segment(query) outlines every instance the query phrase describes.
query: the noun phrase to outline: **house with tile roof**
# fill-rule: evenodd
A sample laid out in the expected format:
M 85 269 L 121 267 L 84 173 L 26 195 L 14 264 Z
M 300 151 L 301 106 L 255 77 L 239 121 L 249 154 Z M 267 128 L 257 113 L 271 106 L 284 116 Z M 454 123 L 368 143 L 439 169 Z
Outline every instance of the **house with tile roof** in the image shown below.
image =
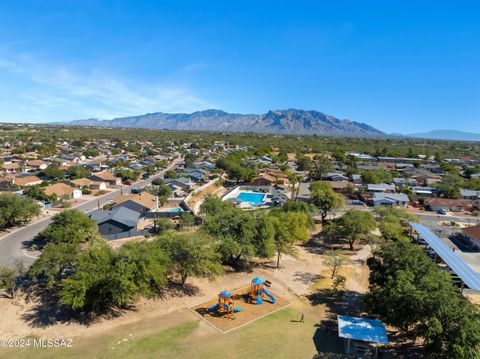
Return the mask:
M 82 196 L 82 192 L 79 188 L 75 188 L 64 183 L 55 183 L 57 184 L 52 184 L 44 188 L 44 193 L 48 196 L 54 195 L 58 197 L 58 198 L 63 197 L 67 197 L 71 199 L 76 199 L 81 197 Z
M 476 225 L 478 226 L 467 227 L 462 230 L 465 237 L 467 237 L 471 242 L 473 244 L 479 247 L 480 247 L 480 225 Z
M 110 186 L 122 185 L 121 184 L 121 178 L 115 176 L 110 172 L 102 172 L 100 173 L 96 173 L 91 176 L 90 179 L 95 180 L 93 181 L 105 182 Z
M 131 194 L 121 195 L 115 198 L 112 203 L 112 209 L 119 207 L 125 207 L 130 209 L 139 213 L 144 213 L 153 211 L 158 208 L 158 198 L 155 196 L 147 192 L 143 192 L 136 194 Z
M 11 184 L 20 187 L 24 187 L 29 186 L 38 185 L 42 183 L 42 181 L 39 177 L 35 176 L 20 176 L 16 177 L 11 178 Z

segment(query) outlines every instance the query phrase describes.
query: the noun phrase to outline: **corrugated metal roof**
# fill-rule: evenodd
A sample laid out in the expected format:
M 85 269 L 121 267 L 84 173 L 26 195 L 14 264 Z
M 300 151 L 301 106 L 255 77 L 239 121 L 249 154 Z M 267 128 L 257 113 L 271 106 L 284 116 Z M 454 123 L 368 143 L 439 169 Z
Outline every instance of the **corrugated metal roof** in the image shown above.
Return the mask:
M 386 330 L 384 324 L 377 320 L 368 319 L 356 317 L 344 316 L 339 315 L 337 316 L 339 332 L 339 337 L 343 338 L 383 344 L 387 344 L 388 340 Z
M 471 289 L 480 291 L 480 275 L 477 273 L 469 266 L 444 243 L 443 243 L 441 239 L 424 226 L 419 224 L 411 223 L 412 228 L 418 233 L 421 238 L 425 240 L 428 244 L 466 285 Z

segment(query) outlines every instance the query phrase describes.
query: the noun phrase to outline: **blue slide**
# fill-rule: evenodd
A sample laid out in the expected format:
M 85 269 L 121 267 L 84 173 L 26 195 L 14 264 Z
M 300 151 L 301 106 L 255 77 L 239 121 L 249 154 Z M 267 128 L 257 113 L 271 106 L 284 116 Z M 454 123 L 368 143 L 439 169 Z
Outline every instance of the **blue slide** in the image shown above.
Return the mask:
M 217 310 L 221 304 L 217 303 L 205 311 L 210 312 Z M 235 312 L 240 312 L 242 308 L 236 307 L 234 309 Z M 224 310 L 227 311 L 228 311 L 228 306 L 226 305 L 224 305 Z
M 215 305 L 207 309 L 207 312 L 215 311 L 219 306 L 219 303 L 216 303 Z
M 276 303 L 276 299 L 266 290 L 263 287 L 262 289 L 263 293 L 270 299 L 272 303 Z M 262 304 L 260 303 L 259 303 L 257 304 Z
M 238 307 L 234 307 L 234 312 L 239 312 L 242 310 Z M 228 305 L 225 304 L 224 306 L 224 310 L 227 311 L 228 311 L 229 307 L 228 309 Z
M 263 304 L 263 301 L 261 297 L 261 293 L 259 292 L 258 291 L 257 297 L 256 304 L 259 305 Z

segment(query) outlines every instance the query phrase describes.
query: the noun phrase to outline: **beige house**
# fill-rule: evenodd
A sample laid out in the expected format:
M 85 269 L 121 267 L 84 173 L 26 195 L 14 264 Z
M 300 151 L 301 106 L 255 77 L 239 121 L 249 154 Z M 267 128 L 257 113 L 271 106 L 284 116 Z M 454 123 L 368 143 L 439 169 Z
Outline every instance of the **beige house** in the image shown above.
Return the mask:
M 112 208 L 123 206 L 140 213 L 150 212 L 158 208 L 158 198 L 155 196 L 147 192 L 142 192 L 138 194 L 121 195 L 115 198 L 112 204 Z
M 69 181 L 68 184 L 72 185 L 79 188 L 86 187 L 92 190 L 104 190 L 108 187 L 106 182 L 95 181 L 90 179 L 84 178 L 79 178 L 81 179 L 77 179 Z
M 475 210 L 475 201 L 469 200 L 456 199 L 436 198 L 426 199 L 424 202 L 425 206 L 429 207 L 433 211 L 437 212 L 441 210 L 456 212 L 471 211 Z
M 282 173 L 281 176 L 279 173 L 275 172 L 269 172 L 267 173 L 261 174 L 251 182 L 252 185 L 259 186 L 272 186 L 272 187 L 276 186 L 284 188 L 288 187 L 290 182 L 289 181 L 287 177 Z
M 41 160 L 32 160 L 30 161 L 26 161 L 25 164 L 25 171 L 27 172 L 36 171 L 40 171 L 46 169 L 48 165 L 47 163 Z
M 67 196 L 71 199 L 76 199 L 81 197 L 82 196 L 82 192 L 80 189 L 72 187 L 64 183 L 56 183 L 58 184 L 53 184 L 48 186 L 44 189 L 44 193 L 49 196 L 54 195 L 58 197 L 62 197 Z
M 29 186 L 38 185 L 42 183 L 42 181 L 39 177 L 35 176 L 26 176 L 22 177 L 15 177 L 11 179 L 11 184 L 14 185 L 21 187 Z
M 4 163 L 3 165 L 2 163 L 1 169 L 4 174 L 15 173 L 16 173 L 20 172 L 21 168 L 20 164 L 16 163 Z
M 113 175 L 112 173 L 108 172 L 101 172 L 103 173 L 98 173 L 94 174 L 89 178 L 93 180 L 94 181 L 104 182 L 111 186 L 121 185 L 121 180 L 120 178 Z

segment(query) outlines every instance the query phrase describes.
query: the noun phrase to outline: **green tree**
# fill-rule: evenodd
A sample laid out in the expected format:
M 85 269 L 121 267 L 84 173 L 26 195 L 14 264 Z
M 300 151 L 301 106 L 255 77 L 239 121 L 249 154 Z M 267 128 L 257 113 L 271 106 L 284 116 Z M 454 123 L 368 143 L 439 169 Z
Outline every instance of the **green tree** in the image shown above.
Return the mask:
M 166 285 L 167 281 L 166 275 L 170 266 L 169 258 L 162 250 L 150 243 L 133 243 L 122 246 L 116 254 L 105 242 L 96 242 L 88 245 L 86 249 L 80 253 L 74 273 L 62 282 L 59 294 L 61 303 L 75 309 L 91 309 L 95 310 L 113 306 L 124 308 L 142 296 L 151 297 L 158 295 L 160 290 Z
M 95 221 L 90 218 L 84 213 L 74 209 L 66 210 L 54 216 L 51 223 L 39 234 L 39 238 L 51 243 L 82 243 L 99 236 L 98 227 Z
M 444 271 L 439 271 L 435 264 L 424 253 L 421 248 L 407 241 L 387 242 L 376 250 L 373 257 L 368 260 L 370 271 L 370 291 L 367 296 L 367 303 L 371 311 L 381 315 L 387 323 L 400 329 L 413 339 L 422 338 L 427 352 L 433 357 L 446 358 L 477 358 L 480 351 L 480 317 L 479 310 L 463 297 L 453 285 L 449 274 Z
M 346 277 L 344 276 L 339 275 L 335 275 L 333 278 L 332 286 L 331 290 L 332 294 L 334 294 L 340 289 L 344 289 L 346 281 Z
M 99 156 L 100 152 L 98 150 L 94 149 L 86 149 L 83 153 L 84 156 L 88 158 L 91 158 Z
M 301 156 L 297 156 L 297 170 L 302 171 L 310 171 L 313 165 L 313 160 L 309 157 L 302 155 Z
M 65 176 L 64 172 L 59 169 L 58 166 L 52 165 L 50 165 L 45 169 L 40 172 L 41 177 L 42 176 L 44 176 L 51 180 L 56 180 L 63 179 Z
M 164 177 L 166 179 L 176 179 L 177 177 L 177 175 L 175 171 L 170 170 L 165 172 Z
M 293 173 L 289 173 L 288 175 L 289 185 L 291 193 L 291 199 L 293 200 L 297 200 L 300 189 L 300 184 L 302 180 L 302 177 Z
M 288 212 L 292 211 L 293 212 L 298 212 L 303 213 L 309 216 L 311 215 L 314 209 L 308 204 L 304 202 L 288 201 L 286 201 L 282 207 L 283 211 Z
M 383 238 L 387 240 L 409 240 L 408 235 L 409 227 L 402 224 L 407 224 L 407 222 L 418 222 L 417 218 L 412 215 L 402 208 L 386 207 L 380 206 L 382 207 L 376 207 L 374 211 L 379 217 L 379 229 L 381 233 Z
M 157 186 L 149 186 L 147 189 L 148 191 L 158 197 L 158 201 L 161 207 L 162 206 L 163 206 L 171 196 L 172 195 L 172 191 L 170 187 L 165 184 L 161 184 Z
M 322 223 L 324 223 L 328 213 L 338 208 L 341 208 L 344 204 L 344 199 L 342 195 L 337 194 L 333 191 L 332 187 L 329 183 L 323 182 L 318 182 L 310 184 L 310 197 L 313 203 L 320 211 Z
M 66 278 L 66 273 L 74 268 L 80 251 L 78 243 L 69 243 L 62 242 L 58 243 L 50 243 L 45 246 L 40 256 L 35 261 L 29 269 L 28 274 L 31 278 L 46 278 L 46 283 L 48 287 L 55 287 L 60 285 L 62 279 Z
M 10 268 L 4 267 L 0 267 L 0 290 L 3 290 L 11 299 L 15 299 L 18 287 L 18 277 L 14 270 Z
M 215 244 L 212 238 L 202 233 L 187 234 L 179 233 L 170 233 L 158 238 L 157 243 L 171 258 L 173 271 L 181 277 L 181 285 L 184 286 L 188 277 L 196 277 L 212 279 L 223 273 L 223 269 L 221 265 L 219 254 L 215 251 Z
M 281 150 L 278 154 L 276 158 L 276 161 L 279 162 L 284 162 L 288 161 L 288 154 L 285 150 Z
M 249 258 L 253 256 L 268 258 L 273 254 L 273 228 L 271 222 L 265 218 L 264 214 L 259 213 L 245 212 L 229 203 L 222 204 L 220 205 L 218 201 L 211 199 L 202 210 L 206 213 L 202 226 L 202 230 L 212 236 L 219 241 L 219 251 L 222 257 L 223 262 L 230 264 L 237 268 L 248 262 Z M 219 211 L 209 212 L 218 206 L 221 210 Z
M 207 195 L 204 200 L 200 207 L 200 214 L 203 215 L 214 215 L 221 212 L 226 211 L 232 207 L 230 203 L 223 201 L 219 198 L 211 195 Z
M 390 183 L 393 181 L 393 177 L 391 173 L 385 170 L 381 169 L 380 170 L 366 171 L 361 172 L 361 176 L 363 183 L 368 184 L 368 183 L 375 184 L 386 183 Z
M 438 189 L 438 192 L 441 197 L 453 199 L 460 199 L 461 197 L 460 188 L 464 187 L 463 186 L 463 181 L 459 175 L 455 174 L 447 173 L 443 179 L 442 182 L 435 185 Z
M 162 233 L 167 231 L 173 228 L 173 224 L 171 220 L 164 218 L 156 218 L 155 221 L 155 226 L 156 230 L 158 233 Z
M 47 202 L 52 202 L 56 199 L 56 195 L 54 194 L 50 196 L 46 195 L 44 191 L 44 188 L 38 185 L 34 185 L 27 188 L 26 188 L 24 192 L 26 196 L 36 200 Z
M 359 240 L 366 239 L 370 236 L 372 231 L 376 228 L 376 223 L 372 215 L 369 212 L 353 209 L 346 211 L 336 222 L 337 230 L 339 236 L 348 240 L 350 250 L 353 250 L 353 246 L 355 242 Z
M 333 167 L 330 161 L 327 157 L 321 155 L 317 155 L 319 156 L 316 156 L 309 174 L 310 177 L 315 180 L 323 180 L 327 174 L 327 173 L 332 171 Z
M 123 180 L 121 181 L 128 181 L 126 180 L 134 181 L 138 179 L 140 173 L 136 171 L 133 171 L 129 169 L 120 169 L 115 172 L 115 176 L 119 177 Z
M 84 178 L 90 176 L 91 174 L 91 172 L 89 170 L 82 166 L 78 165 L 73 165 L 69 167 L 67 171 L 67 175 L 72 179 Z
M 0 194 L 0 228 L 7 228 L 28 222 L 33 217 L 40 215 L 41 211 L 40 207 L 32 198 L 19 196 L 11 193 Z
M 331 279 L 333 279 L 338 273 L 338 272 L 343 266 L 346 262 L 346 257 L 333 250 L 332 250 L 325 252 L 325 257 L 323 262 L 331 271 Z
M 182 212 L 180 215 L 179 225 L 180 229 L 183 229 L 187 227 L 191 227 L 195 225 L 195 217 L 192 213 L 186 212 Z
M 281 254 L 296 255 L 295 245 L 294 247 L 295 242 L 300 242 L 305 243 L 309 240 L 308 230 L 310 227 L 309 216 L 300 212 L 288 211 L 290 212 L 274 212 L 272 218 L 274 230 L 274 236 L 275 250 L 277 254 L 277 261 L 276 265 L 279 269 Z

